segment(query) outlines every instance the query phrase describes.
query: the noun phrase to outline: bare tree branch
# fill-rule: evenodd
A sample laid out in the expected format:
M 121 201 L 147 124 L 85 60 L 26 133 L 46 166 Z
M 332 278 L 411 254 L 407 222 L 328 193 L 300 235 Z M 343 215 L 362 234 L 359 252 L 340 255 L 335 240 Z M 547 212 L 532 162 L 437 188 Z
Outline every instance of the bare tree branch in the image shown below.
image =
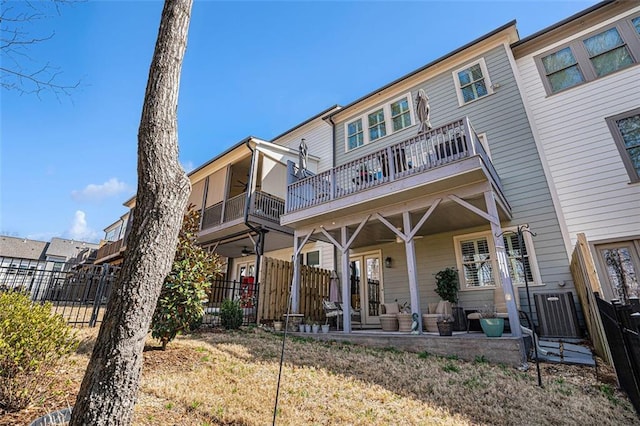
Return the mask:
M 44 34 L 39 34 L 35 22 L 61 14 L 61 6 L 73 4 L 83 0 L 67 0 L 29 1 L 19 1 L 0 0 L 0 57 L 1 61 L 0 72 L 0 89 L 10 91 L 15 91 L 21 94 L 34 94 L 39 97 L 42 92 L 52 92 L 60 101 L 60 96 L 70 96 L 73 90 L 80 86 L 81 81 L 67 82 L 62 78 L 62 71 L 45 59 L 34 59 L 31 54 L 31 47 L 47 42 L 55 36 L 55 31 L 48 31 Z

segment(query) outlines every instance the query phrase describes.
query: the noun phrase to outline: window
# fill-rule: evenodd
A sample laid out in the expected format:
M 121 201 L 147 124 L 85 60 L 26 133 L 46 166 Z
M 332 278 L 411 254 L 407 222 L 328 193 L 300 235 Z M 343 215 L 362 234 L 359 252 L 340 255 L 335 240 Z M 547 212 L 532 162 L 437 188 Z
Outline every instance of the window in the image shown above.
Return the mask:
M 462 290 L 480 289 L 495 286 L 499 276 L 496 252 L 493 239 L 489 231 L 454 237 L 458 270 L 463 271 L 460 275 Z M 541 285 L 541 280 L 533 252 L 533 245 L 530 234 L 523 233 L 523 246 L 521 254 L 518 242 L 518 236 L 506 228 L 503 235 L 503 241 L 505 248 L 510 278 L 514 286 L 525 285 L 525 272 L 527 284 L 532 285 Z M 522 258 L 524 254 L 524 263 Z
M 606 299 L 619 299 L 624 303 L 628 301 L 630 297 L 640 297 L 640 287 L 638 277 L 638 271 L 640 271 L 640 240 L 631 240 L 595 246 L 603 278 L 601 281 L 604 295 Z
M 493 93 L 493 91 L 484 59 L 482 57 L 480 60 L 461 69 L 454 71 L 453 75 L 458 97 L 459 105 L 463 105 L 470 102 Z
M 411 126 L 415 123 L 413 112 L 412 98 L 410 93 L 406 93 L 400 97 L 390 100 L 385 104 L 367 112 L 349 121 L 344 124 L 346 137 L 345 150 L 348 151 L 378 140 L 387 136 L 391 133 L 398 132 Z
M 369 135 L 369 140 L 373 141 L 381 137 L 386 136 L 386 129 L 384 113 L 383 109 L 380 110 L 368 115 Z
M 320 265 L 320 252 L 318 251 L 314 251 L 306 253 L 306 265 L 314 267 L 319 267 Z
M 637 63 L 636 58 L 640 58 L 640 40 L 637 36 L 640 32 L 640 16 L 632 19 L 621 20 L 596 32 L 544 53 L 534 58 L 540 73 L 543 77 L 543 84 L 548 95 L 562 91 L 583 83 L 595 80 Z
M 364 141 L 362 125 L 362 118 L 352 122 L 347 125 L 348 133 L 347 137 L 348 141 L 348 150 L 364 145 Z
M 545 70 L 545 74 L 554 93 L 555 92 L 571 87 L 584 81 L 584 78 L 576 60 L 570 48 L 566 48 L 542 58 L 542 62 Z
M 612 28 L 601 33 L 584 40 L 584 44 L 597 76 L 600 77 L 628 66 L 635 63 L 629 52 L 617 29 Z
M 394 132 L 402 129 L 411 125 L 411 117 L 408 99 L 406 97 L 391 104 L 391 113 L 393 125 L 393 130 Z
M 462 267 L 464 284 L 466 288 L 493 286 L 495 285 L 493 278 L 491 254 L 490 255 L 489 244 L 486 237 L 469 240 L 464 240 L 460 242 L 460 247 L 462 258 Z
M 640 108 L 628 112 L 608 118 L 606 120 L 624 164 L 631 181 L 632 182 L 640 182 Z

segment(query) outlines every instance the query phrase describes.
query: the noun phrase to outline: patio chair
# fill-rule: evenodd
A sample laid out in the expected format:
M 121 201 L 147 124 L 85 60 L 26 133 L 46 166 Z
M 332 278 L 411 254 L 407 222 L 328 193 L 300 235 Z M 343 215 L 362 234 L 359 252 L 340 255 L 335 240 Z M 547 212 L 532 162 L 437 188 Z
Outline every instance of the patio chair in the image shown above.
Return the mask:
M 496 287 L 494 290 L 494 310 L 496 314 L 496 318 L 502 318 L 508 320 L 508 313 L 503 289 L 500 287 Z M 473 312 L 468 314 L 467 315 L 467 332 L 469 332 L 471 320 L 478 320 L 482 317 L 480 312 Z M 516 303 L 517 309 L 520 310 L 520 299 L 517 290 L 518 289 L 514 289 L 514 295 Z
M 354 320 L 358 321 L 360 324 L 360 329 L 362 329 L 362 324 L 360 310 L 355 310 L 349 305 L 351 319 Z M 343 304 L 340 302 L 336 302 L 336 304 L 340 310 L 340 315 L 336 318 L 338 318 L 338 325 L 342 319 L 343 312 L 344 308 Z
M 323 307 L 325 314 L 326 318 L 336 318 L 336 327 L 339 331 L 339 319 L 342 315 L 342 311 L 340 307 L 334 302 L 323 298 Z
M 430 332 L 438 332 L 437 323 L 438 319 L 442 316 L 448 316 L 452 315 L 452 310 L 451 303 L 447 301 L 441 300 L 437 303 L 430 303 L 428 306 L 428 313 L 422 314 L 423 322 L 423 327 L 425 331 Z

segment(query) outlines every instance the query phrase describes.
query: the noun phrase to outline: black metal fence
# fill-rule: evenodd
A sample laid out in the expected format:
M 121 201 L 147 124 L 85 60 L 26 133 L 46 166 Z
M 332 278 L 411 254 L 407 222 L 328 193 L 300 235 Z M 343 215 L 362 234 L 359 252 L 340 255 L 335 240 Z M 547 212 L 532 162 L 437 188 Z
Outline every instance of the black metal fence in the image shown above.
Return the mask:
M 33 301 L 44 303 L 50 301 L 54 313 L 62 315 L 71 325 L 94 327 L 102 321 L 111 289 L 120 268 L 106 264 L 84 266 L 80 269 L 71 269 L 67 270 L 64 265 L 60 270 L 32 269 L 9 267 L 0 267 L 0 291 L 22 291 L 28 293 Z M 214 281 L 208 293 L 203 322 L 205 326 L 220 326 L 220 311 L 224 300 L 228 299 L 238 301 L 243 312 L 243 325 L 256 324 L 259 285 L 250 278 L 245 278 L 241 281 L 232 281 L 218 280 Z
M 623 305 L 617 302 L 609 303 L 600 298 L 596 298 L 598 307 L 613 360 L 616 372 L 620 385 L 627 393 L 639 416 L 640 414 L 640 304 L 637 298 L 627 305 Z
M 238 301 L 243 312 L 243 325 L 256 324 L 259 289 L 259 284 L 253 282 L 253 278 L 249 277 L 239 281 L 215 280 L 212 284 L 208 292 L 208 300 L 205 305 L 205 313 L 203 319 L 203 326 L 220 326 L 220 312 L 224 300 L 231 300 Z
M 112 284 L 120 268 L 105 264 L 98 266 L 93 265 L 83 266 L 79 269 L 66 269 L 70 265 L 56 264 L 56 270 L 48 269 L 46 265 L 40 269 L 34 268 L 26 269 L 11 267 L 0 267 L 0 291 L 21 291 L 29 294 L 32 300 L 41 303 L 50 302 L 54 313 L 62 315 L 70 324 L 79 326 L 86 325 L 93 327 L 102 321 L 106 304 L 110 294 Z M 55 267 L 49 263 L 49 267 Z

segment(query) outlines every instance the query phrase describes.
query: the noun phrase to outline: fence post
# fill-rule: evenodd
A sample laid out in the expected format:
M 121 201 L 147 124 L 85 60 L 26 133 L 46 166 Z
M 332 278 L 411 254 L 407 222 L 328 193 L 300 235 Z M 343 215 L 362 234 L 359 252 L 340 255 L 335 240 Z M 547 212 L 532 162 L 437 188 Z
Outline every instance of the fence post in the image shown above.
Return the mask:
M 102 264 L 102 271 L 96 292 L 92 314 L 89 323 L 89 327 L 95 327 L 96 325 L 97 319 L 101 304 L 102 298 L 104 294 L 104 289 L 107 281 L 107 277 L 109 270 L 109 263 Z

